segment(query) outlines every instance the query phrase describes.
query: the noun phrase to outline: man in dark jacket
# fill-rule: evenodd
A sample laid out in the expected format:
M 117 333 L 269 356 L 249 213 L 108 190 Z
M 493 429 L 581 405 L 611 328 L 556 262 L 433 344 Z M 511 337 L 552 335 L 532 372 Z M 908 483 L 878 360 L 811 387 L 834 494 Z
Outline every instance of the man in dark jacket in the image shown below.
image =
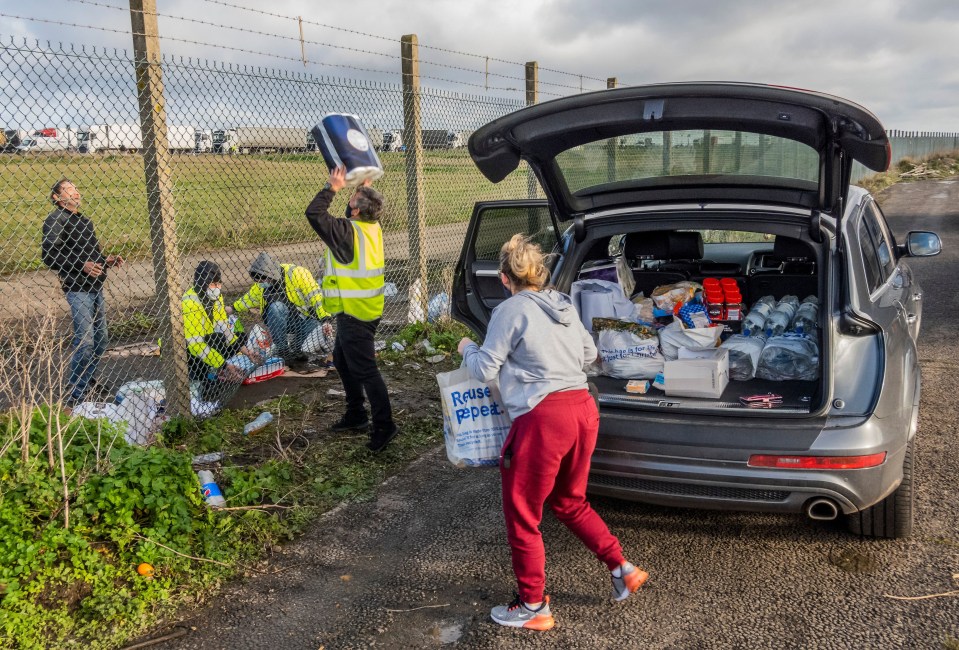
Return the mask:
M 108 268 L 121 266 L 123 258 L 118 255 L 104 255 L 95 233 L 92 221 L 80 213 L 81 195 L 73 183 L 67 179 L 61 179 L 51 188 L 50 199 L 56 207 L 46 218 L 43 225 L 42 261 L 57 273 L 71 311 L 73 331 L 73 351 L 69 381 L 70 393 L 66 401 L 69 407 L 81 402 L 94 381 L 100 360 L 107 347 L 108 337 L 103 287 Z
M 382 451 L 399 432 L 393 420 L 387 388 L 376 364 L 374 348 L 374 336 L 383 312 L 385 262 L 382 232 L 379 222 L 384 203 L 383 196 L 366 183 L 354 192 L 348 203 L 346 219 L 336 218 L 328 212 L 337 191 L 345 187 L 345 167 L 333 169 L 326 185 L 314 198 L 306 210 L 306 216 L 310 224 L 327 246 L 325 274 L 322 283 L 325 309 L 336 316 L 336 335 L 333 353 L 335 365 L 346 392 L 346 414 L 331 428 L 335 430 L 365 429 L 371 425 L 364 404 L 364 392 L 369 401 L 372 414 L 372 426 L 367 447 L 374 452 Z

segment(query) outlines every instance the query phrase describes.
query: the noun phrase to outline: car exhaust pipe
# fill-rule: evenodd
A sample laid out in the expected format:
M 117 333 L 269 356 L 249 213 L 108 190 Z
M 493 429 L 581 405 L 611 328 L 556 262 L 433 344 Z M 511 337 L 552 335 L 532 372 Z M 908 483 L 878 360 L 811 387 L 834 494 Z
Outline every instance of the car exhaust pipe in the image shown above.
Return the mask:
M 817 498 L 809 501 L 805 507 L 805 513 L 810 519 L 820 521 L 830 521 L 836 519 L 839 514 L 839 509 L 835 502 L 827 498 Z

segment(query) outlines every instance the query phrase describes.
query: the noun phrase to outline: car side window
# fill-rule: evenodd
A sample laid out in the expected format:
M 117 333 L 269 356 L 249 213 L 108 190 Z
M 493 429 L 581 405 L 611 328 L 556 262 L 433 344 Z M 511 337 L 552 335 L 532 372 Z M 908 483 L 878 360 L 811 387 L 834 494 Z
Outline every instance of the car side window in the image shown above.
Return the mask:
M 883 282 L 882 270 L 874 241 L 866 222 L 864 214 L 859 226 L 858 235 L 863 258 L 865 272 L 869 293 L 874 292 Z
M 874 242 L 879 263 L 883 271 L 883 279 L 889 277 L 894 271 L 896 264 L 894 253 L 895 247 L 883 218 L 874 203 L 870 201 L 863 212 L 863 220 L 868 228 Z

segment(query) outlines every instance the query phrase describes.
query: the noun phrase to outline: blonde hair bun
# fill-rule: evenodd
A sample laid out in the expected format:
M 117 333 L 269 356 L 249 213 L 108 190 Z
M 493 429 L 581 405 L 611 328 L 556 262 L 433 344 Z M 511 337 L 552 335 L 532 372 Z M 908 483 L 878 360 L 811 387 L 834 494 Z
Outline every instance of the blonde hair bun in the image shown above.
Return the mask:
M 522 234 L 515 234 L 501 248 L 499 261 L 500 271 L 506 275 L 515 286 L 522 288 L 532 288 L 536 290 L 541 290 L 548 280 L 549 274 L 544 261 L 545 257 L 539 245 L 531 241 Z

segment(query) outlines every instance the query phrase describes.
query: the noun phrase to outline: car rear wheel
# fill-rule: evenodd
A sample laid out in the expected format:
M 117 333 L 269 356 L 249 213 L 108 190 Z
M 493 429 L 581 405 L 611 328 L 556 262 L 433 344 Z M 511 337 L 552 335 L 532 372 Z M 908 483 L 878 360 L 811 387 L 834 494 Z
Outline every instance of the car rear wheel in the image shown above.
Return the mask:
M 915 443 L 911 440 L 907 445 L 903 462 L 903 478 L 898 488 L 890 495 L 878 504 L 848 516 L 847 520 L 849 531 L 863 537 L 886 538 L 904 538 L 911 535 L 914 523 L 913 449 Z

